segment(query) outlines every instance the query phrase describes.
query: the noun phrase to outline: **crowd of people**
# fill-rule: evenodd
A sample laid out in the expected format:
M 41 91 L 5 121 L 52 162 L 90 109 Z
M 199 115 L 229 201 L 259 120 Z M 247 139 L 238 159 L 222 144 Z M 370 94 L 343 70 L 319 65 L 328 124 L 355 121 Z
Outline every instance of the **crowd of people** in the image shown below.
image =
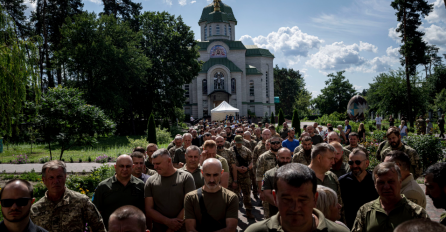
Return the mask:
M 352 132 L 346 120 L 344 129 L 338 134 L 329 124 L 327 132 L 317 124 L 307 126 L 297 139 L 295 129 L 284 123 L 280 132 L 271 124 L 232 123 L 228 122 L 201 122 L 183 135 L 177 135 L 167 149 L 159 149 L 156 144 L 136 148 L 129 154 L 119 156 L 114 166 L 116 174 L 97 185 L 93 199 L 65 187 L 67 172 L 64 162 L 55 160 L 45 163 L 42 168 L 42 180 L 47 188 L 45 196 L 35 203 L 33 196 L 33 187 L 28 181 L 16 179 L 7 182 L 1 190 L 0 196 L 4 220 L 0 224 L 0 231 L 131 231 L 140 232 L 148 230 L 155 232 L 188 231 L 236 231 L 239 223 L 239 207 L 243 204 L 240 212 L 244 213 L 250 224 L 245 231 L 250 232 L 275 231 L 379 232 L 396 231 L 446 231 L 446 220 L 432 222 L 426 212 L 426 195 L 431 198 L 436 208 L 446 208 L 446 163 L 438 163 L 431 166 L 423 173 L 417 152 L 401 141 L 400 129 L 391 126 L 387 131 L 387 140 L 379 145 L 377 156 L 382 162 L 370 171 L 369 151 L 359 143 L 363 140 L 363 134 Z M 263 204 L 263 218 L 255 218 L 252 197 Z M 424 192 L 417 183 L 416 179 L 423 176 L 426 187 Z

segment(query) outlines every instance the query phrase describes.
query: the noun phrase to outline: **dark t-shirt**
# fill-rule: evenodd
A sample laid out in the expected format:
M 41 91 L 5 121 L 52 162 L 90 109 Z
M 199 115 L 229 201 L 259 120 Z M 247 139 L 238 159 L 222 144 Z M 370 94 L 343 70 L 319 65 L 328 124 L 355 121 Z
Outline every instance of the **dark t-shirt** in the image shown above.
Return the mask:
M 175 163 L 180 163 L 180 162 L 184 164 L 186 163 L 185 156 L 186 149 L 183 147 L 176 149 L 175 152 L 175 156 L 172 162 Z
M 201 141 L 199 137 L 195 137 L 197 138 L 193 138 L 192 141 L 192 145 L 194 145 L 200 147 L 201 145 Z
M 27 227 L 26 227 L 24 231 L 27 232 L 49 232 L 41 227 L 37 226 L 30 220 Z M 0 224 L 0 231 L 3 232 L 9 232 L 9 231 L 4 223 L 4 221 L 1 221 Z
M 394 123 L 395 119 L 393 118 L 389 118 L 389 126 L 394 126 Z
M 196 189 L 195 186 L 194 180 L 191 174 L 187 172 L 181 170 L 177 170 L 173 175 L 166 177 L 156 174 L 150 177 L 146 183 L 144 189 L 144 197 L 153 197 L 154 209 L 160 213 L 164 216 L 170 218 L 176 218 L 181 211 L 184 207 L 184 198 L 186 194 Z M 164 225 L 159 223 L 153 222 L 153 228 L 152 232 L 160 232 L 165 231 L 169 228 Z
M 347 140 L 349 137 L 349 135 L 352 131 L 352 127 L 350 125 L 346 125 L 345 132 L 344 130 Z M 348 128 L 350 131 L 347 133 Z
M 312 143 L 313 141 L 313 146 L 318 144 L 324 142 L 324 140 L 321 135 L 317 134 L 313 134 L 315 135 L 311 137 Z
M 275 174 L 277 170 L 277 167 L 274 168 L 269 170 L 264 174 L 262 187 L 262 191 L 265 190 L 274 190 Z M 269 204 L 269 214 L 270 216 L 274 215 L 278 213 L 278 208 L 274 205 Z

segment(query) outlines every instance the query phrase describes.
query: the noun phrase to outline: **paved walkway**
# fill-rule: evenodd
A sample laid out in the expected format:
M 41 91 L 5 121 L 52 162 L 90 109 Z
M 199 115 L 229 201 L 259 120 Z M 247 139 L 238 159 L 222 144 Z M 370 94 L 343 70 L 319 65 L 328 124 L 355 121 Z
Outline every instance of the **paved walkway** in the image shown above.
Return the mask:
M 0 172 L 13 173 L 20 173 L 29 172 L 33 169 L 37 172 L 41 172 L 41 171 L 43 164 L 39 164 L 33 163 L 35 164 L 0 164 Z M 79 173 L 83 172 L 90 173 L 94 168 L 98 168 L 103 164 L 97 163 L 66 163 L 67 167 L 67 172 L 71 173 L 72 172 Z M 115 163 L 106 163 L 112 165 Z

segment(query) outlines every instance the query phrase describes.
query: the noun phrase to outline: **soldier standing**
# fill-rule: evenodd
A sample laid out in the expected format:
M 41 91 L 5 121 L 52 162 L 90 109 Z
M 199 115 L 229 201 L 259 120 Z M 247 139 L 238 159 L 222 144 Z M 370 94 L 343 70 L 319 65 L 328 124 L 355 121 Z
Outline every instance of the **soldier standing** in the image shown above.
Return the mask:
M 363 146 L 360 144 L 358 144 L 359 140 L 359 137 L 357 133 L 355 132 L 351 132 L 349 136 L 349 140 L 350 144 L 344 148 L 348 150 L 351 152 L 356 148 L 362 149 L 365 153 L 368 153 L 367 149 Z
M 418 154 L 414 149 L 409 146 L 402 143 L 401 140 L 401 136 L 398 129 L 393 127 L 394 128 L 389 128 L 386 134 L 388 143 L 391 146 L 382 151 L 381 157 L 381 161 L 384 161 L 384 157 L 385 159 L 387 153 L 391 152 L 393 150 L 397 150 L 401 151 L 405 153 L 409 156 L 411 163 L 410 172 L 414 175 L 414 179 L 416 179 L 420 176 L 422 175 L 422 170 L 420 162 L 420 158 Z
M 254 171 L 254 169 L 251 169 L 249 172 L 250 177 L 252 185 L 253 193 L 255 199 L 258 200 L 258 188 Z M 249 145 L 248 150 L 249 148 L 252 153 L 256 145 L 255 141 L 251 140 L 251 134 L 249 131 L 245 131 L 243 135 L 245 139 L 245 140 L 249 141 Z
M 175 154 L 173 158 L 174 167 L 179 168 L 183 167 L 186 162 L 185 155 L 186 150 L 192 143 L 192 135 L 189 133 L 185 133 L 183 136 L 183 146 L 175 150 Z
M 264 129 L 262 133 L 262 139 L 257 145 L 254 149 L 253 154 L 253 161 L 252 159 L 253 167 L 254 167 L 253 170 L 254 173 L 257 173 L 257 171 L 256 167 L 257 161 L 260 155 L 267 151 L 266 146 L 265 148 L 266 142 L 271 136 L 271 133 L 269 129 Z M 261 185 L 259 186 L 258 184 L 258 188 L 262 186 Z M 260 193 L 260 190 L 259 191 Z
M 188 172 L 193 176 L 194 180 L 195 186 L 197 189 L 203 186 L 204 184 L 204 179 L 202 175 L 202 170 L 200 166 L 201 151 L 197 146 L 191 145 L 186 150 L 185 157 L 186 161 L 185 165 L 181 168 L 178 170 L 182 170 Z
M 287 139 L 289 130 L 288 131 L 288 126 L 287 122 L 284 122 L 283 125 L 283 127 L 280 132 L 280 135 L 283 140 Z
M 154 152 L 159 149 L 158 148 L 157 145 L 153 143 L 151 143 L 147 145 L 146 154 L 145 166 L 147 170 L 147 174 L 152 175 L 156 174 L 156 171 L 154 170 L 154 166 L 151 161 L 152 159 L 151 157 Z
M 311 152 L 313 147 L 312 142 L 312 140 L 310 136 L 306 136 L 302 138 L 302 149 L 298 152 L 293 155 L 292 160 L 293 163 L 301 163 L 305 165 L 309 165 L 311 162 Z
M 47 230 L 56 232 L 61 231 L 84 231 L 86 223 L 91 227 L 93 231 L 106 231 L 102 218 L 94 204 L 89 199 L 87 196 L 73 191 L 65 187 L 66 177 L 66 166 L 64 162 L 56 160 L 52 160 L 44 164 L 42 168 L 42 179 L 47 189 L 45 196 L 32 206 L 30 217 L 35 224 Z
M 145 183 L 150 176 L 150 175 L 145 174 L 144 172 L 146 168 L 144 162 L 144 157 L 143 153 L 136 151 L 135 151 L 130 155 L 131 157 L 133 162 L 132 175 L 140 179 L 141 180 Z
M 237 193 L 241 190 L 238 189 L 241 189 L 243 194 L 243 200 L 246 211 L 246 217 L 250 219 L 254 219 L 254 216 L 252 214 L 251 191 L 251 181 L 249 175 L 249 170 L 251 170 L 253 165 L 252 162 L 252 154 L 250 150 L 243 146 L 243 139 L 241 135 L 236 135 L 234 140 L 237 144 L 229 149 L 235 155 L 236 159 L 236 164 L 238 173 L 237 174 L 238 188 L 235 189 L 234 192 Z
M 237 184 L 237 170 L 235 160 L 235 155 L 228 149 L 227 149 L 223 146 L 224 142 L 224 139 L 220 136 L 219 135 L 216 139 L 217 149 L 217 155 L 218 155 L 226 159 L 227 162 L 229 167 L 229 172 L 228 189 L 235 189 Z M 235 187 L 231 188 L 232 187 L 235 183 Z M 236 182 L 233 181 L 235 180 Z
M 422 134 L 424 135 L 426 131 L 426 123 L 424 119 L 423 120 L 422 115 L 420 115 L 418 120 L 416 121 L 417 133 L 418 135 Z
M 175 152 L 177 148 L 178 149 L 182 147 L 183 143 L 183 137 L 180 135 L 176 135 L 174 141 L 175 146 L 172 146 L 172 147 L 168 149 L 170 155 L 172 159 L 172 162 L 175 156 Z
M 262 154 L 259 158 L 257 162 L 256 179 L 258 185 L 260 189 L 259 190 L 261 193 L 262 198 L 264 199 L 263 194 L 261 191 L 261 188 L 264 175 L 268 170 L 273 169 L 276 165 L 276 155 L 278 151 L 281 147 L 281 138 L 278 136 L 274 136 L 269 140 L 271 144 L 271 149 Z M 265 218 L 269 218 L 271 216 L 269 213 L 269 205 L 267 201 L 263 200 L 262 202 L 264 210 L 264 214 Z

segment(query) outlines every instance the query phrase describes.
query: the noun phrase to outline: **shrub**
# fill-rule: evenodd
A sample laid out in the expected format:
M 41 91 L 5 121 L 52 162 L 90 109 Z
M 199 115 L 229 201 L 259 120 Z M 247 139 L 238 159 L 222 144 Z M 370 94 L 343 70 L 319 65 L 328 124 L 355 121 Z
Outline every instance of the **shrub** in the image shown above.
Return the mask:
M 155 123 L 154 116 L 152 113 L 149 118 L 148 125 L 147 137 L 147 141 L 150 143 L 154 143 L 157 144 L 156 131 L 156 127 Z
M 15 164 L 24 164 L 29 163 L 29 160 L 27 155 L 25 154 L 23 155 L 19 155 L 17 156 L 13 155 L 13 158 L 12 163 Z
M 164 118 L 162 125 L 161 123 L 161 128 L 164 129 L 168 129 L 166 130 L 170 131 L 170 124 L 167 118 Z
M 374 131 L 374 133 L 370 135 L 370 136 L 366 138 L 367 141 L 373 143 L 380 143 L 385 140 L 386 136 L 386 131 Z
M 297 109 L 294 109 L 293 114 L 292 123 L 292 127 L 295 128 L 296 132 L 299 138 L 301 134 L 300 122 Z
M 95 162 L 98 163 L 102 163 L 113 162 L 114 160 L 114 158 L 106 155 L 105 154 L 97 157 L 96 156 Z
M 48 156 L 44 157 L 43 157 L 39 159 L 39 163 L 45 163 L 50 161 L 50 157 Z
M 273 126 L 275 123 L 275 119 L 274 112 L 271 112 L 271 116 L 270 121 Z
M 135 148 L 139 146 L 142 147 L 146 147 L 148 144 L 147 140 L 142 137 L 142 135 L 140 139 L 133 139 L 128 136 L 126 137 L 130 145 L 130 146 L 131 149 Z
M 159 144 L 163 144 L 170 143 L 172 140 L 171 135 L 172 134 L 168 132 L 167 129 L 162 129 L 158 127 L 156 131 L 157 140 Z M 171 131 L 176 133 L 178 134 L 182 134 L 182 132 L 178 127 L 174 126 L 173 125 Z
M 90 156 L 88 158 L 88 162 L 92 162 L 92 160 Z
M 282 109 L 279 110 L 278 121 L 278 125 L 281 126 L 282 126 L 285 121 L 284 114 L 282 110 Z
M 29 181 L 36 182 L 41 181 L 41 176 L 38 172 L 37 174 L 33 168 L 30 172 L 25 172 L 21 174 L 20 174 L 18 178 L 21 179 Z
M 442 157 L 443 153 L 440 141 L 437 137 L 429 135 L 412 135 L 410 136 L 406 136 L 403 140 L 406 144 L 416 150 L 420 157 L 422 165 L 424 170 L 430 165 L 438 162 Z
M 265 114 L 262 120 L 262 122 L 263 124 L 271 122 L 270 121 L 267 111 L 266 113 L 265 111 Z

